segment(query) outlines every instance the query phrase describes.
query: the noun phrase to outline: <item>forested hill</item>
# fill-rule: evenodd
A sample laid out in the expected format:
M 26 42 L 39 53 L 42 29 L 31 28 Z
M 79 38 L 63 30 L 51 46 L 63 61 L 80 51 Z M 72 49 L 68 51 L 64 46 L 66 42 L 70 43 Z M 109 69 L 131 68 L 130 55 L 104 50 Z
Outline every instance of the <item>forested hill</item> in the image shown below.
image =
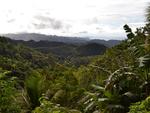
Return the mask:
M 32 48 L 46 54 L 50 53 L 62 59 L 69 57 L 69 58 L 72 57 L 86 57 L 91 56 L 100 55 L 104 53 L 106 51 L 107 47 L 101 44 L 95 43 L 94 42 L 78 44 L 77 43 L 71 44 L 60 42 L 43 41 L 32 41 L 34 40 L 29 41 L 17 40 L 12 40 L 13 43 L 17 43 L 17 44 L 19 43 Z
M 8 57 L 6 58 L 12 59 L 23 62 L 23 61 L 25 62 L 29 62 L 33 63 L 33 67 L 40 67 L 53 65 L 55 61 L 53 57 L 53 56 L 48 55 L 47 53 L 47 55 L 37 51 L 31 48 L 25 46 L 20 43 L 16 43 L 15 41 L 8 38 L 2 37 L 0 37 L 0 57 Z
M 0 37 L 0 112 L 3 113 L 149 113 L 150 111 L 150 6 L 148 10 L 147 24 L 144 26 L 136 29 L 136 32 L 133 32 L 129 25 L 124 25 L 123 27 L 127 35 L 127 39 L 123 41 L 118 45 L 111 48 L 106 48 L 105 46 L 94 43 L 87 44 L 83 45 L 78 45 L 77 49 L 78 53 L 76 57 L 70 56 L 69 60 L 67 59 L 63 59 L 64 62 L 60 62 L 57 58 L 57 55 L 48 51 L 47 52 L 39 49 L 41 43 L 36 42 L 32 41 L 27 42 L 21 41 L 15 41 L 4 37 Z M 99 55 L 93 56 L 89 55 L 89 54 L 97 54 L 97 50 L 94 50 L 99 47 L 107 50 L 103 54 L 99 53 Z M 54 43 L 50 46 L 47 45 L 47 42 L 43 42 L 48 49 L 52 46 L 64 45 L 64 43 Z M 77 45 L 68 45 L 71 49 Z M 86 62 L 88 61 L 88 63 L 80 63 L 79 61 Z M 87 49 L 90 52 L 86 53 Z M 84 56 L 81 59 L 80 55 Z
M 35 50 L 35 43 L 34 47 L 27 47 L 21 42 L 17 42 L 7 38 L 0 37 L 0 68 L 0 86 L 2 86 L 1 90 L 0 107 L 2 113 L 11 113 L 9 112 L 18 113 L 22 112 L 25 113 L 31 112 L 34 113 L 92 113 L 104 111 L 110 113 L 136 113 L 137 110 L 145 111 L 149 111 L 149 97 L 150 92 L 149 87 L 149 73 L 150 61 L 149 52 L 150 48 L 149 43 L 149 35 L 145 35 L 142 28 L 135 33 L 134 34 L 127 24 L 123 27 L 127 33 L 128 39 L 124 41 L 120 44 L 112 48 L 110 48 L 102 55 L 97 56 L 92 58 L 90 63 L 85 66 L 81 65 L 77 68 L 73 63 L 71 64 L 67 61 L 63 64 L 59 64 L 53 55 L 49 54 Z M 90 45 L 85 45 L 84 47 L 80 45 L 78 52 L 79 51 L 86 56 L 86 53 L 83 52 L 86 46 L 87 50 Z M 97 48 L 99 45 L 92 43 L 91 45 Z M 144 29 L 148 28 L 147 24 Z M 58 46 L 55 44 L 52 46 Z M 135 103 L 139 101 L 140 103 Z M 83 58 L 86 60 L 86 57 Z
M 12 38 L 10 39 L 21 40 L 28 41 L 32 40 L 37 41 L 57 42 L 61 42 L 69 44 L 79 44 L 92 43 L 96 43 L 104 45 L 108 47 L 112 47 L 120 43 L 122 41 L 118 40 L 107 40 L 109 41 L 98 39 L 92 39 L 84 37 L 69 37 L 61 36 L 51 35 L 47 35 L 35 33 L 20 33 L 16 34 L 3 34 L 3 36 L 8 37 Z

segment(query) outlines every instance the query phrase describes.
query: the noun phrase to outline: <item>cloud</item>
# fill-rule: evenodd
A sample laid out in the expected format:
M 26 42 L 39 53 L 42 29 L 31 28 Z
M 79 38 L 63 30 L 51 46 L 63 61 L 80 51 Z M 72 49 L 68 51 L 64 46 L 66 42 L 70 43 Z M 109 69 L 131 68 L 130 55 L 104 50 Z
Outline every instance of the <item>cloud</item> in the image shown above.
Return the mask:
M 7 20 L 8 23 L 12 23 L 16 21 L 16 19 L 12 18 L 14 19 L 11 19 Z
M 22 31 L 39 33 L 59 35 L 68 36 L 74 36 L 79 35 L 77 36 L 107 37 L 124 37 L 125 35 L 122 27 L 124 24 L 128 24 L 134 29 L 144 24 L 145 19 L 144 16 L 146 7 L 149 0 L 113 0 L 115 1 L 109 0 L 43 0 L 28 0 L 14 0 L 12 1 L 8 0 L 4 0 L 0 2 L 3 4 L 0 8 L 0 33 L 18 32 L 22 32 Z
M 61 21 L 50 17 L 42 16 L 39 15 L 34 17 L 34 18 L 39 21 L 35 23 L 36 22 L 32 23 L 35 28 L 38 29 L 42 29 L 51 28 L 55 30 L 58 30 L 63 28 L 64 27 L 62 22 Z
M 77 34 L 88 34 L 88 31 L 82 31 Z
M 35 28 L 36 29 L 43 29 L 50 28 L 52 26 L 42 23 L 32 23 L 32 24 Z

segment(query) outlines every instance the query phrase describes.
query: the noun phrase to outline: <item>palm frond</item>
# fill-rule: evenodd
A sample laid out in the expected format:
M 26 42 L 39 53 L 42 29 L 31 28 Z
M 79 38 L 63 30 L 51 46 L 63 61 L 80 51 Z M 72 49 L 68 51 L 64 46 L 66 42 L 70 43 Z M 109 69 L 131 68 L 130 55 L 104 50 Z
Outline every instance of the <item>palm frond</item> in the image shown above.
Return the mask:
M 139 58 L 139 67 L 143 67 L 150 63 L 150 55 L 146 55 Z
M 147 22 L 150 22 L 150 3 L 146 10 L 146 16 Z
M 105 88 L 94 84 L 90 85 L 95 89 L 100 91 L 104 91 Z
M 126 77 L 131 76 L 136 74 L 132 72 L 132 67 L 123 67 L 117 70 L 113 73 L 111 74 L 107 80 L 105 87 L 105 90 L 113 88 L 115 83 L 120 81 L 120 80 L 125 78 L 123 77 Z

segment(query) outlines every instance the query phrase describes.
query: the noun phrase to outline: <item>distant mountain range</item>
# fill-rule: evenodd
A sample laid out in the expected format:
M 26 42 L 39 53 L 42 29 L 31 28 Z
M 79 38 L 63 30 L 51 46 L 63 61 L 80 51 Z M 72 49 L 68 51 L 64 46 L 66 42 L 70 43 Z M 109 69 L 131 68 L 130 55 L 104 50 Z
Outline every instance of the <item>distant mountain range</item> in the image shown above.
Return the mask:
M 29 40 L 31 41 L 15 40 L 11 40 L 12 43 L 17 45 L 18 44 L 22 44 L 29 47 L 34 49 L 43 53 L 49 54 L 50 53 L 57 56 L 58 57 L 62 59 L 64 59 L 70 57 L 70 58 L 75 57 L 82 57 L 91 56 L 100 55 L 104 53 L 106 51 L 107 47 L 105 45 L 92 42 L 90 43 L 75 44 L 75 43 L 73 44 L 61 42 L 46 41 L 46 40 L 39 41 Z
M 101 44 L 94 43 L 76 44 L 69 44 L 61 42 L 54 42 L 43 40 L 45 41 L 36 41 L 32 40 L 28 41 L 19 40 L 15 40 L 5 37 L 1 37 L 0 35 L 0 56 L 4 55 L 5 56 L 12 58 L 17 58 L 15 59 L 21 58 L 25 59 L 30 61 L 30 60 L 34 62 L 34 64 L 42 66 L 48 63 L 53 64 L 54 62 L 52 61 L 56 61 L 60 63 L 64 63 L 65 62 L 70 64 L 74 64 L 75 66 L 79 66 L 80 64 L 84 65 L 88 64 L 93 57 L 99 55 L 101 55 L 106 51 L 107 47 Z M 46 58 L 52 58 L 51 61 L 48 59 Z M 46 61 L 47 60 L 49 61 Z
M 102 44 L 108 47 L 111 47 L 116 45 L 120 43 L 122 41 L 118 40 L 111 40 L 105 41 L 107 40 L 93 39 L 86 38 L 74 37 L 69 37 L 61 36 L 51 35 L 47 35 L 35 33 L 21 33 L 19 34 L 3 34 L 3 36 L 8 37 L 12 39 L 19 40 L 30 41 L 28 40 L 41 41 L 58 42 L 61 42 L 69 44 L 80 44 L 93 43 Z
M 71 37 L 57 36 L 40 34 L 32 33 L 23 33 L 21 34 L 4 34 L 3 36 L 10 38 L 12 38 L 8 40 L 13 44 L 15 45 L 20 44 L 22 44 L 42 53 L 46 54 L 50 54 L 50 55 L 55 57 L 60 62 L 68 61 L 78 66 L 78 64 L 86 64 L 88 63 L 90 58 L 94 56 L 101 55 L 107 50 L 107 48 L 114 46 L 120 43 L 122 41 L 114 40 L 110 40 L 108 41 L 96 39 L 83 38 L 77 37 Z M 11 40 L 12 39 L 14 40 Z

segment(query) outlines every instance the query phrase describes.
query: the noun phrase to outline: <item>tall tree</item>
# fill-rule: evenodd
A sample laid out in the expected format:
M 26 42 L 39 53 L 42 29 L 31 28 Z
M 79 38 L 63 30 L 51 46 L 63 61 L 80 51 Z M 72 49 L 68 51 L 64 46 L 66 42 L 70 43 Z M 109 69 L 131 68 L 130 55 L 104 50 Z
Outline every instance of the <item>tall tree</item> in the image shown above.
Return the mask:
M 150 2 L 149 5 L 146 10 L 146 16 L 147 22 L 149 22 L 150 24 Z

